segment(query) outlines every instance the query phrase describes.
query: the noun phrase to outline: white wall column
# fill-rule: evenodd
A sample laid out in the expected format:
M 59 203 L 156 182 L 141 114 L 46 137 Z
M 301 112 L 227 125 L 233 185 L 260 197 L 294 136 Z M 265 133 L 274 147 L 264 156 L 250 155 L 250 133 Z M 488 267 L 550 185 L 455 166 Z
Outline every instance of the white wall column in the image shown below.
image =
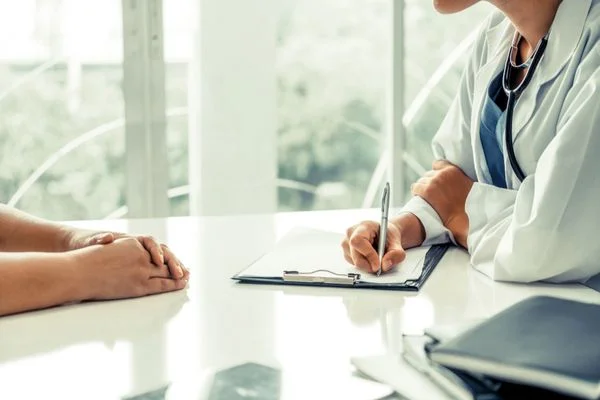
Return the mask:
M 390 82 L 388 86 L 388 105 L 386 146 L 390 149 L 389 160 L 388 179 L 392 186 L 391 206 L 398 207 L 405 203 L 406 171 L 403 155 L 406 150 L 406 132 L 404 123 L 405 105 L 405 45 L 404 0 L 391 0 L 391 16 L 392 32 L 391 45 Z
M 189 107 L 190 122 L 189 139 L 189 149 L 190 211 L 192 215 L 209 215 L 267 213 L 275 211 L 277 206 L 277 147 L 275 54 L 276 44 L 277 0 L 264 0 L 259 3 L 243 0 L 196 0 L 196 13 L 194 54 L 190 68 Z
M 123 63 L 124 75 L 123 79 L 126 125 L 126 194 L 129 218 L 167 217 L 170 213 L 167 193 L 169 176 L 166 143 L 165 93 L 163 18 L 163 0 L 123 0 L 123 23 L 124 57 Z

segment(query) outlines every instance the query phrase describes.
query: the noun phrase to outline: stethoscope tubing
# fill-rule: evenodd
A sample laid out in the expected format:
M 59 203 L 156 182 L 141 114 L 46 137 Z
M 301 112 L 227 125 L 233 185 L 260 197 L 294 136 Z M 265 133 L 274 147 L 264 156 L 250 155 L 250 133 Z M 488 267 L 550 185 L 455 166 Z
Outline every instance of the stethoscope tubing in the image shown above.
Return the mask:
M 514 149 L 513 140 L 513 116 L 516 103 L 521 95 L 528 86 L 544 54 L 548 40 L 548 33 L 540 41 L 534 51 L 533 58 L 524 78 L 522 82 L 518 84 L 515 88 L 510 88 L 511 70 L 511 57 L 515 46 L 511 45 L 504 69 L 503 74 L 503 88 L 508 98 L 506 114 L 505 135 L 505 143 L 511 168 L 521 183 L 526 176 L 517 160 Z

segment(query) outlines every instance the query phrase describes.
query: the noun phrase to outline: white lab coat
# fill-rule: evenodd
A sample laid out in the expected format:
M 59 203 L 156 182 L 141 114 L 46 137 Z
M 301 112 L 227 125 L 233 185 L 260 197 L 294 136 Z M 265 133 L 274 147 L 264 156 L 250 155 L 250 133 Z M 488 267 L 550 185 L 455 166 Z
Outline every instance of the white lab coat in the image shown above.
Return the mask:
M 516 104 L 513 131 L 515 154 L 527 177 L 521 184 L 511 168 L 504 148 L 507 189 L 492 186 L 479 134 L 482 108 L 490 81 L 502 71 L 514 32 L 513 24 L 500 13 L 494 13 L 484 25 L 466 67 L 458 93 L 433 141 L 434 154 L 437 159 L 445 159 L 461 168 L 475 183 L 467 198 L 466 210 L 469 220 L 468 249 L 472 265 L 478 270 L 496 280 L 525 282 L 540 281 L 562 282 L 583 281 L 600 272 L 600 0 L 563 0 L 553 23 L 546 52 L 529 86 Z M 444 228 L 438 215 L 429 204 L 418 196 L 408 202 L 403 210 L 415 214 L 423 223 L 426 233 L 425 245 L 454 241 L 450 232 Z

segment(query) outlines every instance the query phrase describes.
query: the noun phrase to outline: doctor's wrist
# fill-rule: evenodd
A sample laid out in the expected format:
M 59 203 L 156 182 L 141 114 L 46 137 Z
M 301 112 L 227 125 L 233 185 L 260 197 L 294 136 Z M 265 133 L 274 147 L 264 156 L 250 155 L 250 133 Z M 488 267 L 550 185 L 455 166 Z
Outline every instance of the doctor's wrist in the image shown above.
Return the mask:
M 446 224 L 446 228 L 451 231 L 457 244 L 461 246 L 466 249 L 468 249 L 467 241 L 469 229 L 469 222 L 468 217 L 466 213 L 462 213 L 462 214 L 449 218 Z
M 391 219 L 390 222 L 397 227 L 401 234 L 402 246 L 405 249 L 421 246 L 425 239 L 425 229 L 419 218 L 415 215 L 409 212 L 405 212 Z

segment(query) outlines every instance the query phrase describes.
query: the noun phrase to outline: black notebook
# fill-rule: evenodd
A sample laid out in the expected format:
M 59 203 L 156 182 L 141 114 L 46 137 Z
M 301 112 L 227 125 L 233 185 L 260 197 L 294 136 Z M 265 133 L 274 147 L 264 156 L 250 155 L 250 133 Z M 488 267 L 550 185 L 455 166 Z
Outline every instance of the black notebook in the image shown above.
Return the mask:
M 468 330 L 451 340 L 431 349 L 430 358 L 441 365 L 491 377 L 505 381 L 529 385 L 587 399 L 600 399 L 600 305 L 584 303 L 544 296 L 530 298 L 510 307 L 502 312 Z

